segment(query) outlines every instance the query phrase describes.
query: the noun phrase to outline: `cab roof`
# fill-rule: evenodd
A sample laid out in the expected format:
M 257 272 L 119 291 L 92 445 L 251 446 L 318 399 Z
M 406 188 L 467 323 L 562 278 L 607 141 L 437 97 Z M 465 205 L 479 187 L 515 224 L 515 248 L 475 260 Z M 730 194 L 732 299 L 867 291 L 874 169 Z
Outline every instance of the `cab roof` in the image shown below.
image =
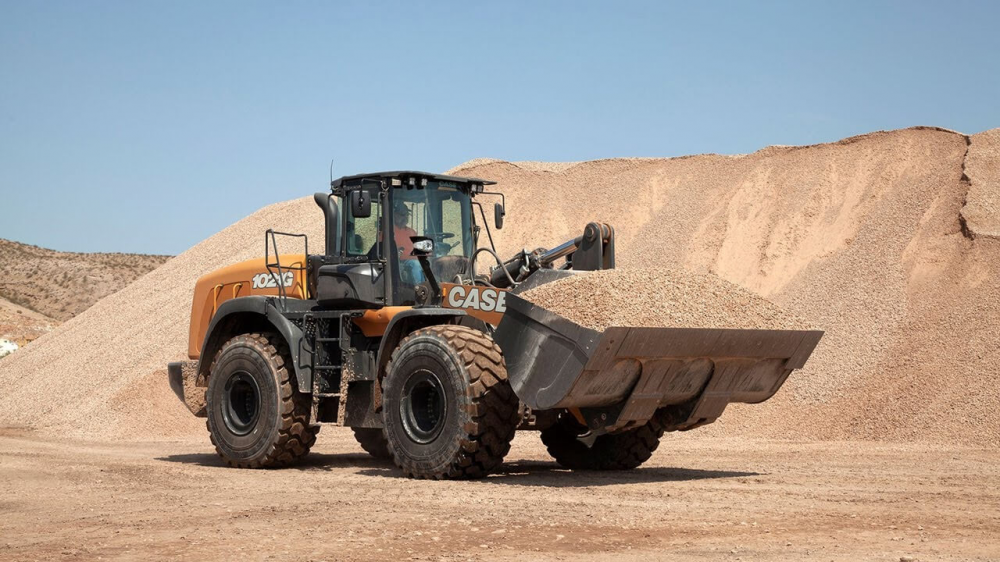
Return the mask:
M 466 184 L 495 185 L 497 182 L 476 178 L 444 175 L 418 171 L 388 171 L 345 176 L 337 179 L 330 183 L 333 190 L 350 185 L 357 185 L 367 179 L 376 181 L 383 180 L 399 179 L 403 186 L 412 178 L 416 180 L 423 179 L 430 181 L 443 181 Z

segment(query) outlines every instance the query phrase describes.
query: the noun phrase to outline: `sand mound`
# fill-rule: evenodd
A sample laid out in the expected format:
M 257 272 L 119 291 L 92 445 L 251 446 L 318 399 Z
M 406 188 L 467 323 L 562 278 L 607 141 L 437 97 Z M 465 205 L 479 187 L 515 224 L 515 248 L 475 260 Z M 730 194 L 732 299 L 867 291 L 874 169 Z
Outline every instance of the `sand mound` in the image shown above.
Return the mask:
M 971 136 L 969 149 L 965 164 L 966 175 L 972 180 L 966 204 L 962 212 L 968 228 L 973 235 L 1000 238 L 1000 129 L 994 129 Z
M 614 159 L 565 165 L 537 163 L 525 166 L 494 160 L 471 161 L 452 172 L 497 180 L 508 201 L 507 227 L 497 236 L 502 256 L 525 247 L 551 246 L 580 234 L 587 221 L 603 220 L 617 227 L 618 266 L 625 268 L 666 267 L 716 275 L 772 301 L 827 333 L 806 368 L 796 373 L 774 399 L 762 405 L 734 407 L 705 432 L 801 438 L 847 438 L 933 440 L 1000 445 L 1000 345 L 1000 242 L 987 235 L 996 220 L 997 130 L 969 138 L 939 129 L 920 128 L 876 133 L 811 147 L 772 147 L 743 156 L 704 155 L 669 159 Z M 93 437 L 158 437 L 204 431 L 202 421 L 191 417 L 153 373 L 184 354 L 192 286 L 198 276 L 221 265 L 261 255 L 265 228 L 309 232 L 313 248 L 322 245 L 322 217 L 309 198 L 270 206 L 199 244 L 0 363 L 0 426 L 26 426 Z
M 804 324 L 772 303 L 749 291 L 710 274 L 696 274 L 680 270 L 651 268 L 647 269 L 616 269 L 580 274 L 543 285 L 525 292 L 521 297 L 590 329 L 602 331 L 612 326 L 713 328 L 760 329 L 804 329 Z
M 804 147 L 773 147 L 738 157 L 706 155 L 669 159 L 616 159 L 580 163 L 559 173 L 533 171 L 500 161 L 459 167 L 450 172 L 496 179 L 508 200 L 508 225 L 497 237 L 502 253 L 559 243 L 580 233 L 584 224 L 597 219 L 616 225 L 618 267 L 629 268 L 660 266 L 710 272 L 769 299 L 827 332 L 806 368 L 796 373 L 774 399 L 762 405 L 732 407 L 709 432 L 802 438 L 849 438 L 941 440 L 994 445 L 1000 443 L 1000 352 L 994 342 L 1000 337 L 1000 245 L 991 239 L 963 234 L 963 204 L 976 211 L 976 226 L 998 218 L 988 205 L 988 195 L 996 196 L 998 156 L 992 144 L 1000 130 L 972 137 L 938 129 L 917 128 L 852 137 L 836 143 Z M 968 149 L 970 164 L 968 180 L 962 175 Z
M 98 439 L 115 438 L 163 438 L 205 431 L 204 420 L 192 417 L 168 388 L 163 370 L 167 362 L 186 359 L 188 323 L 194 283 L 199 276 L 226 264 L 263 255 L 264 231 L 268 228 L 309 234 L 310 251 L 322 251 L 322 213 L 309 197 L 269 206 L 205 240 L 37 340 L 28 347 L 4 359 L 0 367 L 0 426 L 35 428 L 49 433 Z

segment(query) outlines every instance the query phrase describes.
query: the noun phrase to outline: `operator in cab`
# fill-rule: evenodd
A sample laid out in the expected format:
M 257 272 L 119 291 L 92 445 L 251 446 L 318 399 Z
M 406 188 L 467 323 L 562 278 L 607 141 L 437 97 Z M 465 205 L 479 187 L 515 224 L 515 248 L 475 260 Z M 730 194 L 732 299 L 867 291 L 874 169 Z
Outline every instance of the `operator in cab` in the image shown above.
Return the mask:
M 397 202 L 394 208 L 393 219 L 394 240 L 398 254 L 402 281 L 408 283 L 415 284 L 423 282 L 423 273 L 417 257 L 412 256 L 413 244 L 411 237 L 417 236 L 417 232 L 409 226 L 410 213 L 408 207 L 401 202 Z

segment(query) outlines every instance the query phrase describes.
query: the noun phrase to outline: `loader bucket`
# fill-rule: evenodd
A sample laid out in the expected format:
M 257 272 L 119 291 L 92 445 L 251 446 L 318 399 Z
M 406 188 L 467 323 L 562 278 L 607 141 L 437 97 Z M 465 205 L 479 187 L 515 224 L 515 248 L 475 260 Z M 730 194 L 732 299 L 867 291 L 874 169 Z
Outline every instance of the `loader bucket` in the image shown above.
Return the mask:
M 493 336 L 503 351 L 512 388 L 523 403 L 534 410 L 579 408 L 591 429 L 621 430 L 643 425 L 659 408 L 670 407 L 670 429 L 688 429 L 714 421 L 730 402 L 758 403 L 772 397 L 792 371 L 803 366 L 822 336 L 823 331 L 757 330 L 680 328 L 611 327 L 601 332 L 585 327 L 510 293 L 506 301 L 507 311 Z

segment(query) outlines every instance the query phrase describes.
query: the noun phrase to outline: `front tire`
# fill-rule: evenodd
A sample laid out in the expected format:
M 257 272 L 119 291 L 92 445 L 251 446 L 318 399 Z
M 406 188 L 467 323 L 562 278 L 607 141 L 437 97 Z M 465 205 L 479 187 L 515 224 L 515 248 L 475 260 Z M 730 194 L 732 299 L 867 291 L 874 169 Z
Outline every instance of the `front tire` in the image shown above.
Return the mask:
M 231 466 L 242 468 L 267 468 L 287 466 L 304 457 L 314 443 L 318 429 L 308 426 L 310 398 L 306 395 L 299 393 L 288 367 L 290 360 L 286 345 L 280 335 L 255 333 L 236 336 L 225 343 L 217 354 L 211 367 L 206 399 L 208 417 L 207 424 L 211 439 L 219 455 Z
M 507 380 L 506 369 L 500 349 L 486 333 L 466 327 L 445 325 L 419 329 L 404 339 L 393 353 L 383 385 L 383 419 L 389 450 L 396 464 L 407 476 L 417 478 L 481 478 L 498 468 L 509 450 L 519 420 L 518 401 Z
M 575 470 L 626 470 L 636 468 L 649 459 L 658 446 L 665 428 L 656 414 L 642 427 L 620 433 L 599 435 L 589 446 L 586 438 L 587 428 L 583 427 L 570 415 L 563 413 L 557 423 L 541 431 L 541 439 L 551 456 L 563 467 Z

